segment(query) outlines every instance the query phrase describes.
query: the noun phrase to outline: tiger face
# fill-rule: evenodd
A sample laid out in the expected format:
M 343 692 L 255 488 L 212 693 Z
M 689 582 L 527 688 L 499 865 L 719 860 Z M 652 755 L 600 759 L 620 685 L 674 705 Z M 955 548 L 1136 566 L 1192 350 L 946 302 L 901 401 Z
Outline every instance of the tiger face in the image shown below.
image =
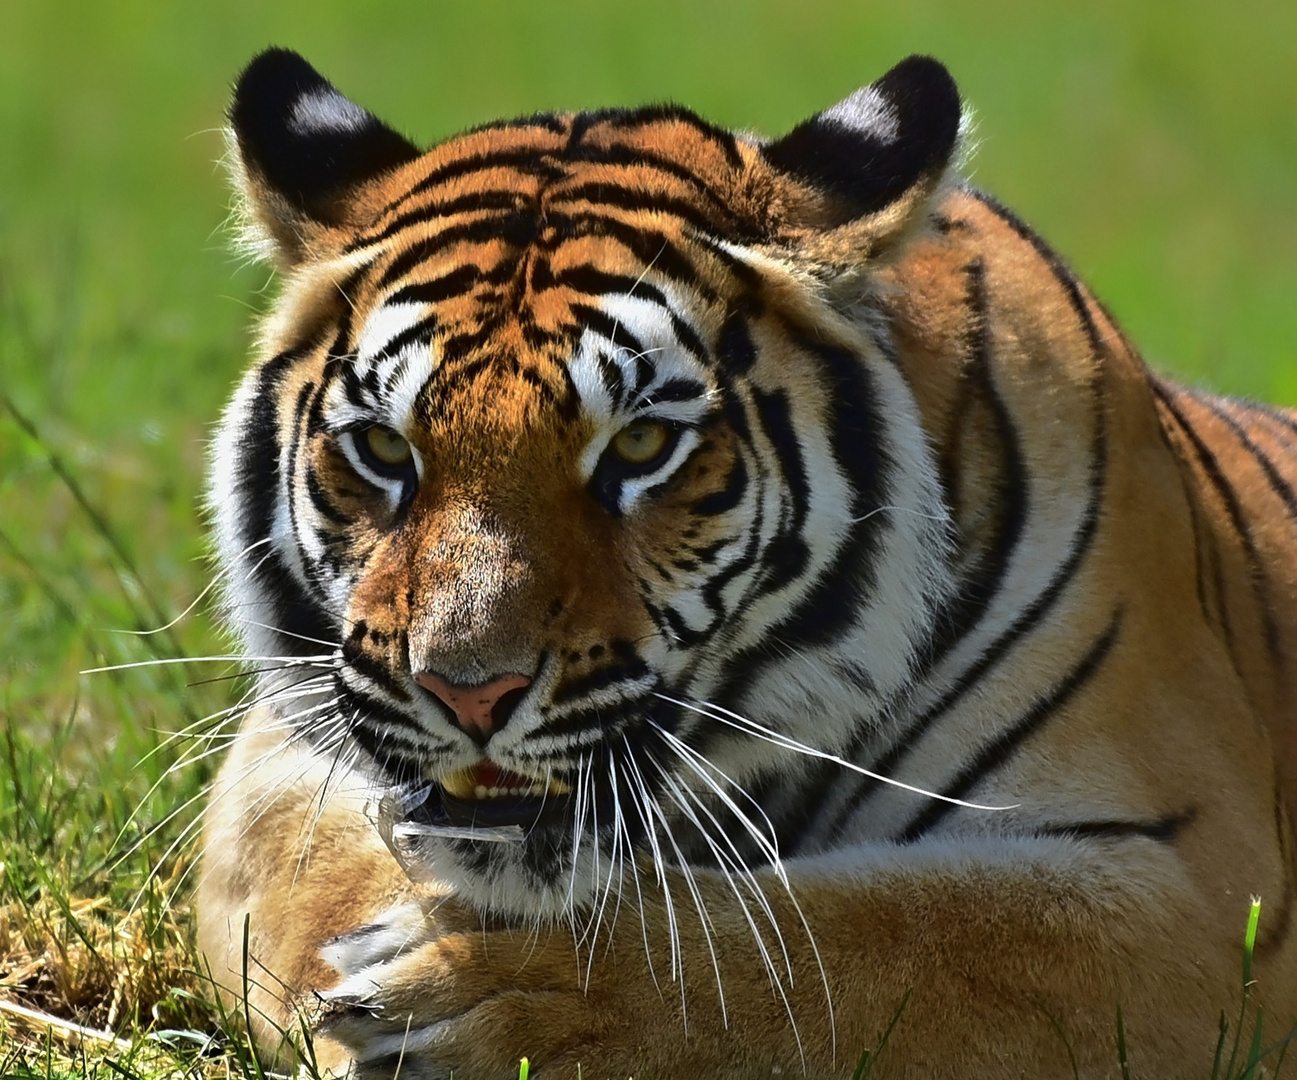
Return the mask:
M 944 69 L 916 58 L 772 144 L 727 133 L 675 108 L 532 117 L 471 132 L 421 152 L 336 91 L 292 53 L 267 52 L 244 74 L 231 113 L 242 191 L 259 239 L 284 272 L 284 292 L 264 330 L 265 352 L 227 410 L 216 445 L 212 493 L 230 622 L 254 656 L 267 658 L 266 691 L 290 700 L 285 725 L 376 787 L 399 787 L 422 824 L 461 830 L 433 841 L 436 871 L 485 909 L 543 918 L 588 905 L 634 871 L 636 851 L 669 862 L 747 867 L 778 857 L 779 836 L 818 757 L 848 752 L 912 683 L 952 589 L 947 506 L 914 400 L 868 314 L 869 266 L 922 220 L 958 137 L 959 102 Z M 518 843 L 472 838 L 473 829 L 520 829 Z

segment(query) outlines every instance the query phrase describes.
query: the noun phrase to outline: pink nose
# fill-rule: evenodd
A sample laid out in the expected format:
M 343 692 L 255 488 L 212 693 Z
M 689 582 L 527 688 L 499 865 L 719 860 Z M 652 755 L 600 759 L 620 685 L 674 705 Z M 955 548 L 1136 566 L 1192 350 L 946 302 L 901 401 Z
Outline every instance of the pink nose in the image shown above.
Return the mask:
M 508 717 L 508 709 L 500 710 L 501 716 L 495 713 L 503 698 L 511 692 L 527 687 L 531 681 L 529 677 L 514 673 L 504 675 L 480 685 L 457 685 L 430 671 L 415 675 L 416 681 L 439 699 L 453 712 L 460 727 L 477 740 L 484 742 L 498 726 L 503 726 Z

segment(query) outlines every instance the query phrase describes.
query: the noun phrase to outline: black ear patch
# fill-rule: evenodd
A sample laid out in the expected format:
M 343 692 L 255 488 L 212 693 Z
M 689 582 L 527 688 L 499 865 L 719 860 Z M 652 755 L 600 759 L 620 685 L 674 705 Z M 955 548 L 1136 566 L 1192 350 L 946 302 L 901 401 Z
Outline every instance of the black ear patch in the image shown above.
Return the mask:
M 862 88 L 834 106 L 801 123 L 788 134 L 762 148 L 765 158 L 775 167 L 845 201 L 859 217 L 885 208 L 921 179 L 944 169 L 953 152 L 960 128 L 960 100 L 956 85 L 945 67 L 930 57 L 910 56 L 873 84 Z
M 347 99 L 297 53 L 275 47 L 258 55 L 245 69 L 236 85 L 229 116 L 245 166 L 297 209 L 318 220 L 329 221 L 333 199 L 343 191 L 421 156 L 418 148 L 367 111 Z

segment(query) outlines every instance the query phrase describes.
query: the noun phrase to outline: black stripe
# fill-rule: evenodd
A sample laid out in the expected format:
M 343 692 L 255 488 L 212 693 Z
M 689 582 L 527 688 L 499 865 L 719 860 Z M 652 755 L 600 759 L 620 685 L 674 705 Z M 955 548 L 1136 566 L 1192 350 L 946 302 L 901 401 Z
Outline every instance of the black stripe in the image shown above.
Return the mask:
M 345 698 L 359 708 L 358 718 L 350 727 L 349 734 L 381 765 L 386 766 L 392 757 L 399 759 L 404 755 L 393 753 L 393 745 L 413 751 L 415 761 L 425 758 L 430 750 L 425 739 L 411 739 L 402 735 L 402 731 L 409 731 L 425 738 L 429 735 L 422 726 L 384 703 L 347 686 Z
M 728 315 L 720 333 L 716 351 L 721 364 L 731 374 L 746 375 L 756 362 L 756 350 L 745 313 L 734 309 Z
M 694 379 L 674 378 L 666 381 L 659 386 L 646 392 L 650 404 L 675 403 L 690 401 L 703 397 L 707 392 L 707 387 Z
M 1113 839 L 1143 838 L 1162 843 L 1171 843 L 1177 840 L 1184 829 L 1196 819 L 1196 809 L 1191 808 L 1156 819 L 1143 821 L 1135 820 L 1102 819 L 1053 824 L 1038 827 L 1032 831 L 1036 836 L 1102 840 Z
M 729 275 L 751 293 L 754 297 L 761 292 L 764 286 L 764 275 L 761 270 L 747 262 L 733 250 L 730 241 L 703 233 L 694 232 L 690 234 L 690 238 L 706 248 L 709 254 L 722 264 Z
M 416 266 L 431 259 L 453 245 L 460 243 L 485 242 L 502 239 L 509 240 L 520 219 L 518 214 L 510 215 L 498 215 L 462 224 L 451 225 L 431 236 L 419 240 L 395 256 L 382 271 L 375 285 L 377 291 L 384 291 Z M 491 274 L 503 272 L 503 267 L 494 267 Z M 525 221 L 534 227 L 534 222 L 529 216 Z M 479 268 L 478 273 L 487 272 Z
M 1066 557 L 1047 585 L 941 698 L 904 731 L 883 756 L 870 763 L 870 770 L 886 777 L 893 775 L 903 760 L 916 750 L 919 741 L 933 729 L 939 719 L 958 703 L 1015 645 L 1050 613 L 1087 555 L 1097 531 L 1105 486 L 1107 441 L 1104 415 L 1100 409 L 1097 414 L 1097 429 L 1091 451 L 1090 490 L 1085 513 L 1074 534 Z M 856 792 L 843 808 L 833 826 L 833 835 L 838 836 L 863 803 L 881 787 L 881 781 L 863 778 Z
M 710 639 L 721 626 L 724 615 L 724 609 L 718 604 L 708 604 L 711 617 L 706 626 L 696 631 L 686 623 L 682 614 L 669 604 L 661 609 L 662 617 L 669 628 L 672 647 L 695 648 Z
M 568 131 L 568 123 L 562 115 L 551 112 L 537 112 L 525 116 L 509 119 L 499 119 L 482 123 L 469 128 L 464 134 L 473 134 L 490 131 L 504 131 L 528 128 L 538 128 L 560 136 Z
M 446 335 L 440 342 L 441 362 L 433 371 L 431 381 L 443 383 L 452 378 L 463 383 L 480 370 L 497 362 L 477 355 L 500 330 L 503 319 L 498 317 L 482 318 L 472 330 Z
M 601 379 L 608 395 L 616 410 L 625 409 L 625 382 L 619 365 L 612 360 L 603 350 L 599 350 L 595 357 Z
M 334 338 L 327 352 L 326 371 L 327 373 L 327 361 L 334 361 L 354 353 L 354 344 L 351 340 L 353 325 L 353 316 L 356 310 L 355 298 L 366 278 L 370 276 L 374 269 L 372 263 L 366 263 L 336 286 L 336 292 L 343 302 L 338 309 L 336 329 Z
M 1279 916 L 1278 924 L 1268 925 L 1263 933 L 1258 935 L 1256 950 L 1258 956 L 1270 955 L 1281 946 L 1291 933 L 1293 922 L 1294 889 L 1293 884 L 1293 864 L 1291 848 L 1291 829 L 1281 789 L 1276 784 L 1273 800 L 1273 810 L 1276 846 L 1283 872 L 1283 891 L 1277 905 Z
M 747 491 L 749 474 L 745 463 L 741 455 L 737 455 L 722 487 L 711 492 L 697 500 L 690 508 L 695 516 L 709 517 L 727 513 L 738 505 Z
M 407 702 L 412 699 L 408 688 L 396 679 L 386 665 L 365 651 L 365 642 L 371 637 L 382 646 L 388 643 L 388 636 L 372 631 L 364 619 L 356 621 L 341 648 L 341 656 L 351 669 L 369 679 L 400 701 Z
M 656 287 L 640 278 L 607 273 L 586 264 L 563 270 L 551 279 L 552 283 L 587 293 L 594 296 L 619 295 L 656 303 L 671 322 L 673 331 L 682 346 L 700 360 L 708 360 L 708 354 L 704 344 L 695 332 L 675 311 L 664 294 Z
M 415 304 L 436 304 L 469 291 L 478 283 L 486 281 L 496 284 L 501 283 L 477 264 L 466 264 L 436 278 L 407 284 L 384 299 L 382 306 L 387 307 L 408 303 Z
M 643 677 L 651 671 L 645 661 L 636 656 L 629 660 L 602 666 L 582 676 L 560 682 L 551 695 L 548 708 L 564 704 L 621 682 L 632 682 Z M 636 697 L 643 697 L 642 688 L 635 688 Z
M 290 369 L 308 353 L 310 346 L 304 346 L 280 354 L 264 363 L 256 375 L 256 390 L 252 398 L 246 421 L 238 433 L 235 500 L 243 507 L 241 539 L 244 547 L 268 537 L 279 496 L 281 446 L 279 438 L 278 405 L 281 387 Z
M 610 706 L 602 706 L 576 710 L 557 717 L 545 717 L 537 730 L 537 734 L 553 737 L 581 735 L 597 730 L 605 741 L 621 733 L 624 728 L 631 732 L 640 725 L 644 702 L 638 699 L 630 702 L 620 702 Z M 595 742 L 585 742 L 578 748 L 574 746 L 564 747 L 550 756 L 556 757 L 567 757 L 573 753 L 590 754 Z
M 864 518 L 869 510 L 881 505 L 884 465 L 876 441 L 879 428 L 868 373 L 861 359 L 848 351 L 801 338 L 798 345 L 821 360 L 833 410 L 828 426 L 835 459 L 852 485 L 852 518 Z M 878 533 L 861 521 L 843 541 L 831 565 L 820 575 L 794 610 L 770 632 L 767 639 L 793 645 L 828 643 L 847 631 L 861 610 L 860 596 L 871 586 Z M 726 662 L 715 701 L 738 703 L 769 662 L 769 644 L 762 644 L 740 651 Z M 768 571 L 730 615 L 731 620 L 771 589 Z M 806 477 L 802 475 L 800 493 L 804 510 Z M 759 521 L 752 526 L 753 540 L 761 531 Z M 745 563 L 734 567 L 733 574 L 747 568 Z M 789 484 L 797 498 L 798 488 L 790 479 Z
M 593 214 L 566 216 L 554 211 L 548 217 L 547 224 L 554 227 L 564 239 L 586 236 L 599 236 L 611 238 L 621 244 L 644 265 L 652 265 L 654 272 L 696 292 L 704 304 L 714 302 L 717 295 L 686 254 L 663 233 L 616 218 Z
M 547 287 L 560 286 L 597 296 L 607 294 L 638 295 L 650 300 L 669 310 L 670 306 L 664 294 L 652 284 L 640 278 L 606 272 L 588 264 L 570 266 L 550 277 Z
M 1190 521 L 1194 548 L 1196 596 L 1204 621 L 1219 622 L 1232 658 L 1233 654 L 1233 638 L 1226 609 L 1223 602 L 1223 588 L 1222 569 L 1218 552 L 1199 512 L 1198 499 L 1191 485 L 1192 468 L 1172 443 L 1169 427 L 1170 414 L 1155 401 L 1155 414 L 1158 424 L 1159 441 L 1175 466 Z M 1219 609 L 1219 617 L 1212 615 L 1208 598 L 1207 575 L 1210 567 L 1214 592 L 1212 598 Z M 1145 376 L 1150 392 L 1154 392 L 1150 373 Z
M 372 362 L 365 378 L 366 383 L 377 398 L 381 396 L 378 380 L 379 376 L 378 366 L 381 362 L 397 356 L 408 347 L 416 345 L 423 346 L 430 346 L 437 327 L 437 318 L 433 315 L 428 315 L 403 330 L 383 345 L 382 349 L 366 359 Z
M 523 364 L 515 356 L 513 370 L 517 377 L 537 391 L 538 398 L 552 402 L 558 410 L 561 419 L 568 423 L 574 423 L 580 415 L 581 409 L 579 393 L 566 364 L 555 364 L 549 370 L 557 371 L 557 384 L 549 380 L 535 367 Z
M 1248 567 L 1249 582 L 1263 623 L 1263 633 L 1272 662 L 1279 666 L 1282 662 L 1281 645 L 1278 629 L 1270 603 L 1263 563 L 1253 535 L 1247 525 L 1241 504 L 1233 486 L 1225 475 L 1218 460 L 1175 403 L 1172 388 L 1159 379 L 1153 377 L 1150 381 L 1155 394 L 1176 421 L 1213 488 L 1224 504 L 1232 526 L 1242 546 Z
M 587 328 L 595 331 L 615 346 L 626 348 L 641 356 L 645 351 L 645 346 L 636 336 L 617 320 L 599 308 L 579 302 L 575 302 L 570 305 L 570 310 L 582 329 Z
M 650 169 L 662 172 L 690 185 L 703 194 L 719 207 L 729 208 L 733 198 L 726 193 L 717 191 L 698 173 L 682 163 L 656 154 L 645 148 L 615 144 L 602 146 L 571 144 L 563 156 L 570 161 Z M 586 122 L 586 116 L 578 117 L 578 125 Z M 577 133 L 577 124 L 572 131 Z
M 399 196 L 384 207 L 380 216 L 384 216 L 396 210 L 421 194 L 444 182 L 479 172 L 497 168 L 514 168 L 525 175 L 554 176 L 561 174 L 552 161 L 546 160 L 547 151 L 533 146 L 471 155 L 452 161 L 433 170 Z M 362 236 L 351 247 L 356 248 L 366 246 L 374 241 Z
M 320 482 L 313 465 L 308 463 L 305 471 L 308 496 L 312 504 L 320 515 L 334 525 L 345 526 L 352 524 L 350 519 L 332 504 Z
M 923 669 L 930 670 L 980 623 L 1000 589 L 1010 561 L 1019 544 L 1027 517 L 1028 477 L 1019 437 L 1009 412 L 994 383 L 989 301 L 986 289 L 984 260 L 978 259 L 964 268 L 967 281 L 968 330 L 966 336 L 971 357 L 967 379 L 976 381 L 976 388 L 965 387 L 965 404 L 979 392 L 990 410 L 1003 457 L 997 492 L 1001 518 L 993 544 L 971 578 L 964 583 L 959 598 L 945 614 L 928 655 L 923 658 Z
M 303 638 L 330 640 L 336 631 L 326 613 L 302 588 L 284 560 L 284 554 L 265 542 L 269 538 L 284 487 L 280 466 L 282 447 L 279 436 L 279 411 L 283 384 L 291 368 L 319 346 L 319 341 L 307 343 L 280 354 L 263 364 L 257 374 L 257 389 L 238 439 L 234 498 L 241 508 L 241 536 L 245 549 L 257 544 L 243 559 L 250 581 L 270 604 L 272 628 L 277 631 L 278 650 L 285 655 L 305 654 L 311 647 Z
M 399 215 L 377 233 L 368 233 L 348 246 L 349 251 L 385 241 L 407 228 L 432 221 L 437 218 L 476 213 L 518 212 L 529 208 L 517 190 L 492 190 L 488 189 L 458 196 L 441 202 L 433 201 Z
M 1118 610 L 1105 630 L 1069 674 L 1056 684 L 1013 724 L 983 748 L 976 755 L 940 793 L 948 799 L 964 799 L 994 772 L 1006 765 L 1030 738 L 1045 726 L 1097 672 L 1118 638 L 1123 614 Z M 945 820 L 957 807 L 952 803 L 933 800 L 897 835 L 896 843 L 913 843 Z
M 1017 235 L 1028 243 L 1046 264 L 1067 296 L 1090 341 L 1096 363 L 1105 352 L 1103 343 L 1076 278 L 1058 254 L 1029 226 L 1010 210 L 985 193 L 970 189 L 968 193 L 1009 226 Z
M 780 640 L 811 644 L 826 644 L 846 632 L 863 608 L 863 595 L 872 585 L 879 530 L 867 524 L 868 514 L 883 503 L 886 467 L 878 442 L 880 429 L 875 410 L 875 397 L 863 359 L 845 350 L 803 339 L 797 345 L 821 361 L 831 403 L 830 440 L 835 460 L 852 489 L 849 509 L 853 522 L 831 565 L 825 570 L 796 609 L 775 631 Z M 793 526 L 800 532 L 804 524 L 805 496 Z
M 599 181 L 565 187 L 557 193 L 554 202 L 560 205 L 581 200 L 596 206 L 633 213 L 660 214 L 677 218 L 693 226 L 700 231 L 729 235 L 741 226 L 729 208 L 713 200 L 713 206 L 721 213 L 722 221 L 708 214 L 697 204 L 673 195 L 644 189 L 638 185 L 631 186 Z
M 312 567 L 301 540 L 302 528 L 297 516 L 296 500 L 294 496 L 297 479 L 297 469 L 302 443 L 307 436 L 308 414 L 322 399 L 319 385 L 313 381 L 308 381 L 301 386 L 296 397 L 293 412 L 292 434 L 288 449 L 284 499 L 289 518 L 290 530 L 299 558 L 308 568 L 319 569 Z M 311 578 L 311 574 L 307 572 L 306 577 Z
M 1210 411 L 1230 429 L 1241 445 L 1255 460 L 1264 473 L 1272 490 L 1283 503 L 1290 517 L 1297 517 L 1297 494 L 1291 485 L 1279 472 L 1273 460 L 1253 440 L 1244 428 L 1224 407 L 1220 400 L 1201 394 L 1192 394 L 1193 399 Z
M 762 555 L 763 572 L 757 587 L 763 593 L 774 592 L 790 583 L 803 572 L 809 557 L 809 550 L 802 534 L 809 502 L 809 479 L 792 416 L 787 393 L 782 390 L 762 391 L 753 389 L 753 398 L 756 412 L 764 433 L 775 451 L 788 497 L 787 510 L 776 534 L 768 544 Z
M 1289 440 L 1297 435 L 1297 416 L 1290 410 L 1267 404 L 1248 402 L 1247 408 L 1268 418 L 1283 430 Z
M 726 157 L 730 165 L 738 169 L 743 163 L 735 135 L 730 131 L 707 122 L 691 110 L 675 104 L 658 104 L 626 110 L 611 110 L 604 116 L 610 126 L 623 129 L 634 126 L 644 126 L 661 122 L 674 122 L 687 126 L 717 146 Z

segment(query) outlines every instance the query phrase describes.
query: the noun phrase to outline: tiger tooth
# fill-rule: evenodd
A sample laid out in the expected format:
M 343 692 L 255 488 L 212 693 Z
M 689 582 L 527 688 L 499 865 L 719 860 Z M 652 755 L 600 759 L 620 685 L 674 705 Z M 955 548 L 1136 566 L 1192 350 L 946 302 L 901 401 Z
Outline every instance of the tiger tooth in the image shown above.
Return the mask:
M 540 798 L 569 795 L 572 789 L 567 783 L 552 777 L 543 780 L 539 778 L 528 779 L 526 783 L 507 786 L 487 786 L 477 782 L 477 767 L 468 767 L 437 777 L 436 781 L 449 796 L 461 800 L 478 800 L 494 798 Z

